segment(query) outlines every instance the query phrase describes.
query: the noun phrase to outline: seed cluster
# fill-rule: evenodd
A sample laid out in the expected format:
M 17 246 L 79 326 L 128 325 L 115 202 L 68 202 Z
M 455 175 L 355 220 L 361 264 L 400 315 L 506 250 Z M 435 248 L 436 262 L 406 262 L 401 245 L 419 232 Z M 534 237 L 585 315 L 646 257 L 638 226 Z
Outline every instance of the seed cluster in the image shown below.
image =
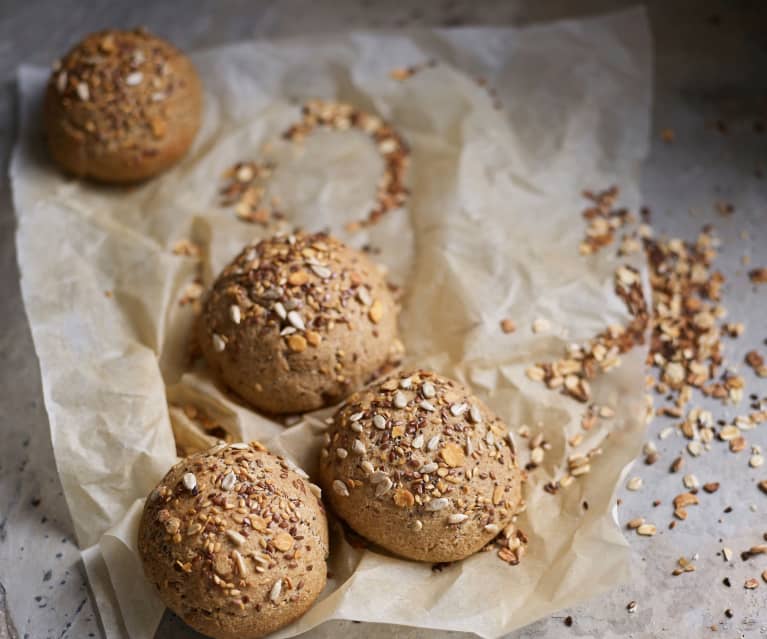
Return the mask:
M 345 249 L 338 241 L 324 234 L 297 233 L 289 236 L 279 236 L 246 248 L 223 272 L 215 284 L 216 294 L 225 296 L 229 301 L 226 317 L 221 317 L 210 326 L 212 346 L 218 353 L 230 348 L 241 332 L 236 329 L 241 323 L 253 322 L 267 330 L 278 331 L 289 351 L 299 353 L 319 346 L 327 332 L 342 324 L 354 331 L 359 321 L 377 325 L 390 309 L 386 309 L 382 301 L 376 298 L 363 273 L 358 272 L 341 259 L 340 253 Z M 338 352 L 336 371 L 321 371 L 334 374 L 343 381 L 344 352 Z
M 275 166 L 273 162 L 260 163 L 251 161 L 247 162 L 243 161 L 235 164 L 224 172 L 224 183 L 220 190 L 220 205 L 225 207 L 232 206 L 236 215 L 240 220 L 265 226 L 273 218 L 282 218 L 283 215 L 279 209 L 279 200 L 273 195 L 267 203 L 266 198 L 266 183 L 273 173 Z
M 321 464 L 331 468 L 335 477 L 331 488 L 341 498 L 349 497 L 353 491 L 361 490 L 371 497 L 417 513 L 411 525 L 416 532 L 422 529 L 424 519 L 439 518 L 445 527 L 461 526 L 471 520 L 488 533 L 499 534 L 519 505 L 508 479 L 510 470 L 516 466 L 514 446 L 504 424 L 469 395 L 467 390 L 456 383 L 427 371 L 412 371 L 389 378 L 372 389 L 352 396 L 337 413 L 332 431 L 327 434 L 321 456 Z M 468 488 L 476 479 L 491 485 L 486 495 Z M 509 548 L 508 537 L 520 538 L 511 533 L 504 538 L 505 554 L 517 551 L 522 543 Z
M 593 204 L 583 211 L 582 216 L 587 222 L 586 236 L 579 246 L 579 250 L 582 255 L 590 255 L 613 243 L 616 232 L 626 225 L 635 222 L 635 218 L 624 208 L 615 209 L 614 205 L 620 193 L 616 187 L 612 187 L 607 190 L 595 193 L 590 191 L 584 191 L 583 195 Z M 636 239 L 626 235 L 620 249 L 621 255 L 636 252 L 640 247 Z
M 403 138 L 391 125 L 375 115 L 359 109 L 348 103 L 322 100 L 311 100 L 303 105 L 301 121 L 287 129 L 283 134 L 284 138 L 293 142 L 301 142 L 316 129 L 328 129 L 344 131 L 354 128 L 363 132 L 371 137 L 384 161 L 385 167 L 377 186 L 376 203 L 365 220 L 347 225 L 348 230 L 374 224 L 389 211 L 403 206 L 407 199 L 409 192 L 405 184 L 405 175 L 409 160 L 409 149 Z
M 60 97 L 62 107 L 66 111 L 86 112 L 90 116 L 73 118 L 71 124 L 71 134 L 83 141 L 87 140 L 102 145 L 110 151 L 126 148 L 140 148 L 142 135 L 158 141 L 165 137 L 168 127 L 167 100 L 184 85 L 183 77 L 173 72 L 171 61 L 178 53 L 169 45 L 160 41 L 142 29 L 131 31 L 107 31 L 91 35 L 69 52 L 64 59 L 54 64 L 54 71 L 50 81 Z
M 615 274 L 615 292 L 625 303 L 632 319 L 626 326 L 612 325 L 584 344 L 569 344 L 565 358 L 547 363 L 539 363 L 527 369 L 526 374 L 529 379 L 542 382 L 550 389 L 557 389 L 581 402 L 588 402 L 591 397 L 590 381 L 600 374 L 620 365 L 620 355 L 643 343 L 649 318 L 647 306 L 642 290 L 639 273 L 632 267 L 624 265 L 618 268 Z
M 162 566 L 156 567 L 163 575 L 195 575 L 208 583 L 207 588 L 221 595 L 225 604 L 239 610 L 250 609 L 259 612 L 267 606 L 280 606 L 299 599 L 308 572 L 325 569 L 323 563 L 304 562 L 313 556 L 325 557 L 324 541 L 313 526 L 312 513 L 322 513 L 318 500 L 319 489 L 305 481 L 306 474 L 278 457 L 263 453 L 264 447 L 254 441 L 249 445 L 244 443 L 224 444 L 187 458 L 174 468 L 149 496 L 140 534 L 140 549 L 145 559 L 158 560 L 151 546 L 161 547 Z M 273 583 L 267 581 L 267 574 L 283 574 Z M 279 486 L 287 482 L 293 487 L 289 491 Z

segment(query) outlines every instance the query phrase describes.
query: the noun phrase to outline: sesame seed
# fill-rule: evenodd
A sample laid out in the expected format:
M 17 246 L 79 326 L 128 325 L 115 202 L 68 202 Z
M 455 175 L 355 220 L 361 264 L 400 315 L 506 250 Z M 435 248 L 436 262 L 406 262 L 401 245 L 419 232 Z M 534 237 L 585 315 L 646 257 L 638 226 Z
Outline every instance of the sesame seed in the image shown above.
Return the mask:
M 197 487 L 197 483 L 196 476 L 192 473 L 188 472 L 183 475 L 182 480 L 184 486 L 189 492 L 194 491 Z
M 386 420 L 381 414 L 376 414 L 373 418 L 373 424 L 377 429 L 382 430 L 386 428 Z
M 241 308 L 237 305 L 232 305 L 229 309 L 229 314 L 231 319 L 235 324 L 239 325 L 241 321 Z
M 468 519 L 468 515 L 461 513 L 456 513 L 448 516 L 448 524 L 459 524 L 464 522 Z
M 231 490 L 234 486 L 236 482 L 236 475 L 231 471 L 226 474 L 223 478 L 221 482 L 221 488 L 226 491 Z
M 394 397 L 393 403 L 395 407 L 401 409 L 406 407 L 408 402 L 407 398 L 403 392 L 397 391 Z
M 212 342 L 214 350 L 219 353 L 224 351 L 226 347 L 226 342 L 219 334 L 213 333 L 212 336 Z
M 349 491 L 345 483 L 337 479 L 333 481 L 332 486 L 335 492 L 339 495 L 345 497 L 349 497 Z
M 305 325 L 303 320 L 298 312 L 294 311 L 290 311 L 287 315 L 288 321 L 297 329 L 301 331 L 305 331 Z
M 443 509 L 449 505 L 449 500 L 446 498 L 436 498 L 426 503 L 425 507 L 427 511 L 435 512 Z

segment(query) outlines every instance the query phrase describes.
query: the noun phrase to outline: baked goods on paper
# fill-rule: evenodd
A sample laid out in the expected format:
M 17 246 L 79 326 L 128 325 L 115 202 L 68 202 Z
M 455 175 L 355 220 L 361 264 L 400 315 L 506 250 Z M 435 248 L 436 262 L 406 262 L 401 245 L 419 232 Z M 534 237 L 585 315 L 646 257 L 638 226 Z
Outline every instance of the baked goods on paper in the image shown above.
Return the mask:
M 325 234 L 294 233 L 269 238 L 242 250 L 217 278 L 204 300 L 197 333 L 199 345 L 210 367 L 238 394 L 257 409 L 277 414 L 306 412 L 335 404 L 370 380 L 401 355 L 397 331 L 397 307 L 383 275 L 366 255 Z
M 245 223 L 217 203 L 220 173 L 240 160 L 259 159 L 262 146 L 301 119 L 300 104 L 317 97 L 353 103 L 390 121 L 410 146 L 409 201 L 373 223 L 348 232 L 347 222 L 367 217 L 385 164 L 362 132 L 314 131 L 300 147 L 285 140 L 271 184 L 283 201 L 286 220 L 311 232 L 326 229 L 354 248 L 376 247 L 375 260 L 388 267 L 388 278 L 404 289 L 400 326 L 410 362 L 463 382 L 514 431 L 524 424 L 552 444 L 543 463 L 530 477 L 526 492 L 527 510 L 518 523 L 529 539 L 525 560 L 511 567 L 493 552 L 480 553 L 441 570 L 352 545 L 331 524 L 330 578 L 316 605 L 279 635 L 294 635 L 331 618 L 345 618 L 468 631 L 493 638 L 614 585 L 627 574 L 627 546 L 612 517 L 613 491 L 643 441 L 643 349 L 634 349 L 590 387 L 593 400 L 616 411 L 585 434 L 583 448 L 602 447 L 588 474 L 554 496 L 543 489 L 566 460 L 566 439 L 579 430 L 584 405 L 525 376 L 530 364 L 561 359 L 567 343 L 587 340 L 610 324 L 630 321 L 624 304 L 614 293 L 614 270 L 625 260 L 644 273 L 639 257 L 619 261 L 611 251 L 584 257 L 577 250 L 583 234 L 580 191 L 619 183 L 626 207 L 637 208 L 639 164 L 646 153 L 651 89 L 650 43 L 642 10 L 598 18 L 518 29 L 469 29 L 392 34 L 360 33 L 233 45 L 192 56 L 206 87 L 203 123 L 190 153 L 158 180 L 118 194 L 64 179 L 45 159 L 39 118 L 48 70 L 24 68 L 20 74 L 22 135 L 12 166 L 22 290 L 38 355 L 57 464 L 100 611 L 110 636 L 151 637 L 164 609 L 143 579 L 135 543 L 142 501 L 177 459 L 168 406 L 196 405 L 239 440 L 259 439 L 315 477 L 328 409 L 289 426 L 260 416 L 220 389 L 205 368 L 187 369 L 186 338 L 192 329 L 191 305 L 179 305 L 187 286 L 202 274 L 206 286 L 245 244 L 283 230 L 277 218 L 267 227 Z M 172 253 L 181 238 L 203 245 L 204 260 Z M 389 73 L 433 59 L 439 61 L 402 80 Z M 535 333 L 529 328 L 538 317 L 547 319 L 552 330 Z M 513 318 L 518 330 L 505 334 L 498 327 L 502 318 Z
M 55 64 L 48 83 L 44 108 L 44 124 L 50 156 L 69 174 L 109 183 L 130 183 L 150 178 L 176 163 L 186 152 L 194 139 L 200 124 L 202 91 L 197 73 L 189 58 L 167 42 L 140 28 L 131 31 L 109 30 L 88 35 Z
M 522 477 L 507 426 L 463 385 L 427 370 L 401 371 L 349 397 L 335 415 L 321 451 L 319 474 L 325 502 L 360 535 L 397 555 L 416 560 L 436 563 L 462 560 L 480 550 L 509 525 L 522 504 Z
M 245 639 L 263 636 L 295 620 L 309 608 L 323 589 L 326 581 L 325 561 L 329 551 L 327 521 L 318 490 L 307 481 L 304 473 L 255 444 L 235 443 L 217 447 L 185 458 L 172 468 L 147 498 L 138 534 L 138 547 L 146 575 L 164 602 L 193 628 L 215 639 Z

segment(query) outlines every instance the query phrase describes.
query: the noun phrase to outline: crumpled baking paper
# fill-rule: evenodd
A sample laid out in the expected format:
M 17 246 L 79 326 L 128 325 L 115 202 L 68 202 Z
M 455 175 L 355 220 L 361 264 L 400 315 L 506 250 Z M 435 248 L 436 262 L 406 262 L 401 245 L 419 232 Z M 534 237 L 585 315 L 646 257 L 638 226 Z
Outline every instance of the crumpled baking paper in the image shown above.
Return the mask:
M 581 189 L 620 184 L 625 205 L 638 206 L 638 169 L 647 149 L 651 92 L 651 47 L 644 11 L 632 10 L 605 17 L 522 28 L 474 28 L 387 33 L 365 32 L 235 44 L 193 55 L 206 88 L 204 125 L 192 149 L 180 165 L 157 179 L 133 188 L 110 188 L 65 178 L 49 163 L 41 139 L 40 106 L 47 70 L 24 67 L 19 73 L 22 130 L 11 167 L 22 291 L 38 356 L 57 465 L 107 636 L 152 638 L 164 608 L 143 578 L 135 548 L 136 529 L 144 497 L 177 458 L 169 406 L 198 405 L 238 438 L 257 438 L 313 474 L 326 410 L 286 427 L 253 412 L 218 387 L 200 364 L 190 368 L 185 356 L 192 309 L 178 304 L 185 288 L 201 269 L 207 283 L 246 242 L 284 228 L 327 229 L 355 246 L 369 245 L 404 293 L 401 329 L 409 361 L 464 380 L 515 429 L 525 423 L 553 445 L 527 487 L 528 510 L 518 522 L 531 541 L 521 565 L 510 567 L 488 551 L 435 572 L 428 566 L 349 546 L 335 527 L 329 568 L 333 574 L 320 601 L 301 619 L 275 636 L 289 637 L 330 619 L 355 619 L 471 632 L 494 638 L 612 586 L 626 577 L 628 549 L 613 515 L 613 493 L 643 440 L 643 349 L 637 348 L 593 385 L 595 401 L 615 407 L 618 416 L 589 431 L 580 449 L 604 448 L 589 474 L 554 496 L 542 491 L 566 461 L 565 439 L 578 431 L 583 405 L 526 378 L 524 370 L 534 362 L 559 359 L 567 342 L 587 340 L 610 323 L 627 321 L 627 311 L 613 291 L 614 249 L 586 258 L 577 253 L 583 231 Z M 391 121 L 412 147 L 409 203 L 371 227 L 349 234 L 344 226 L 370 210 L 383 161 L 362 133 L 319 132 L 282 156 L 269 188 L 282 199 L 287 220 L 267 228 L 246 224 L 216 202 L 222 171 L 239 160 L 252 159 L 298 117 L 301 102 L 316 97 L 346 101 Z M 203 262 L 171 252 L 178 239 L 191 239 L 204 247 Z M 390 78 L 391 69 L 438 60 L 404 81 Z M 534 334 L 529 327 L 538 316 L 551 321 L 552 332 Z M 512 317 L 519 329 L 506 336 L 498 327 L 501 318 Z M 187 423 L 175 418 L 176 436 L 195 438 Z

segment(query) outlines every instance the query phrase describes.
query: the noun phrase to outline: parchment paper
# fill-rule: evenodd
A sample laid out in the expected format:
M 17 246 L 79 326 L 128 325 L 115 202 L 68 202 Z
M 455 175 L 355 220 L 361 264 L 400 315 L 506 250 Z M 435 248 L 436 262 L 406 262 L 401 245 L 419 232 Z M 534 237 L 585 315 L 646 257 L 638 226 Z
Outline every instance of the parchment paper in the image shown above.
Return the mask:
M 391 120 L 412 147 L 411 201 L 369 229 L 349 235 L 343 225 L 369 210 L 382 163 L 369 140 L 356 133 L 319 133 L 282 158 L 272 185 L 289 214 L 282 227 L 327 228 L 355 246 L 371 245 L 393 281 L 405 288 L 401 326 L 409 361 L 467 381 L 515 430 L 523 423 L 542 430 L 553 447 L 527 487 L 528 510 L 519 523 L 531 540 L 522 564 L 512 568 L 488 552 L 438 571 L 372 550 L 354 550 L 335 532 L 330 563 L 332 577 L 320 603 L 277 636 L 292 636 L 329 619 L 343 618 L 466 631 L 493 638 L 612 586 L 627 576 L 627 545 L 613 517 L 613 491 L 642 443 L 643 350 L 637 349 L 592 386 L 596 402 L 616 407 L 617 417 L 588 432 L 582 450 L 601 444 L 604 452 L 588 475 L 553 497 L 541 489 L 565 462 L 565 439 L 578 431 L 582 405 L 527 379 L 523 371 L 534 362 L 559 359 L 567 342 L 589 339 L 609 323 L 627 321 L 627 312 L 613 292 L 614 250 L 589 258 L 579 256 L 581 189 L 620 184 L 624 204 L 637 207 L 639 165 L 646 152 L 651 89 L 650 44 L 644 13 L 634 10 L 602 18 L 532 27 L 345 34 L 271 42 L 247 42 L 194 55 L 206 88 L 204 124 L 191 152 L 177 168 L 148 184 L 128 189 L 105 188 L 64 178 L 48 163 L 41 140 L 39 107 L 47 70 L 20 69 L 22 134 L 10 169 L 18 220 L 18 251 L 24 299 L 38 355 L 57 466 L 108 637 L 152 638 L 164 608 L 143 578 L 135 552 L 135 532 L 144 497 L 177 458 L 168 403 L 200 405 L 237 437 L 259 439 L 313 473 L 325 412 L 303 418 L 289 428 L 254 413 L 217 388 L 201 365 L 189 371 L 184 356 L 191 309 L 178 305 L 184 289 L 198 271 L 197 259 L 172 254 L 174 242 L 187 237 L 203 245 L 206 283 L 248 240 L 275 232 L 241 222 L 215 202 L 221 172 L 238 160 L 259 158 L 259 149 L 297 119 L 301 101 L 315 97 L 344 100 Z M 391 69 L 433 59 L 440 63 L 402 82 L 389 78 Z M 532 334 L 530 324 L 538 316 L 553 322 L 551 334 Z M 500 111 L 474 77 L 483 76 L 505 108 Z M 504 336 L 497 325 L 503 317 L 513 318 L 520 330 Z

